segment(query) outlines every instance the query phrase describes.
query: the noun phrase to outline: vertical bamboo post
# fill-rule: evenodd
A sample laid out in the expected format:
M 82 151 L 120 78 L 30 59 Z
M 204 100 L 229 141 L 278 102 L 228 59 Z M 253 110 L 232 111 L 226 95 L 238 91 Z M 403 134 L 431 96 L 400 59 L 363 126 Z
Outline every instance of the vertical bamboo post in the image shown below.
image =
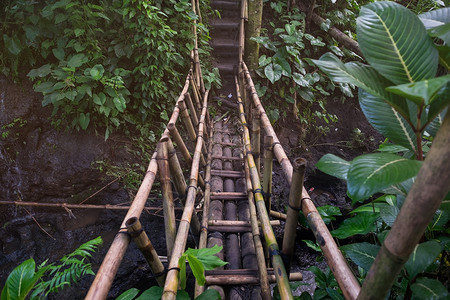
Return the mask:
M 197 85 L 196 86 L 194 78 L 192 75 L 190 78 L 190 81 L 194 98 L 197 108 L 198 111 L 201 111 L 200 94 Z
M 196 110 L 193 104 L 192 99 L 189 92 L 185 94 L 185 100 L 190 112 L 190 117 L 191 115 L 193 125 L 196 127 L 198 127 L 198 119 Z
M 256 169 L 257 167 L 258 173 L 259 174 L 261 174 L 260 169 L 260 121 L 260 117 L 259 112 L 255 111 L 252 112 L 253 117 L 252 124 L 252 148 L 253 152 L 252 153 L 255 159 Z
M 126 226 L 129 234 L 145 258 L 150 267 L 153 274 L 154 275 L 159 286 L 163 286 L 165 281 L 164 267 L 155 250 L 150 240 L 147 235 L 143 229 L 141 224 L 138 218 L 132 217 L 126 221 Z
M 264 139 L 264 165 L 263 188 L 266 208 L 269 213 L 271 210 L 272 181 L 273 161 L 273 137 L 266 135 Z
M 295 158 L 293 166 L 293 171 L 291 187 L 290 186 L 289 203 L 288 208 L 282 247 L 282 253 L 288 274 L 290 273 L 290 265 L 294 249 L 297 225 L 299 212 L 301 209 L 302 194 L 301 193 L 303 185 L 305 168 L 306 168 L 306 160 L 302 158 Z
M 200 156 L 203 142 L 203 138 L 198 138 L 197 141 L 194 153 L 193 162 L 191 168 L 191 172 L 187 195 L 185 208 L 182 215 L 176 238 L 175 245 L 169 264 L 169 271 L 168 271 L 162 297 L 163 300 L 175 300 L 179 283 L 178 275 L 179 265 L 178 261 L 185 249 L 190 226 L 195 204 L 195 198 L 197 187 L 197 183 L 200 161 Z M 199 136 L 203 136 L 204 126 L 207 110 L 207 103 L 208 97 L 205 97 L 204 100 L 202 112 L 199 122 Z M 197 234 L 201 228 L 198 228 Z M 204 94 L 208 95 L 208 91 Z
M 168 258 L 170 258 L 174 245 L 176 233 L 176 223 L 174 209 L 173 197 L 171 184 L 170 179 L 170 175 L 168 159 L 168 153 L 167 140 L 163 141 L 160 141 L 157 147 L 157 158 L 160 177 L 163 200 L 164 221 L 166 238 L 167 254 Z
M 271 261 L 275 271 L 276 279 L 280 294 L 282 299 L 293 299 L 292 292 L 290 288 L 289 281 L 284 264 L 279 252 L 279 248 L 273 231 L 265 205 L 260 182 L 259 175 L 252 153 L 249 130 L 246 126 L 246 121 L 242 99 L 237 96 L 239 105 L 240 119 L 244 130 L 245 152 L 250 172 L 253 190 L 257 209 L 261 224 L 263 234 L 271 256 Z M 238 89 L 237 78 L 235 77 L 236 88 Z
M 185 203 L 186 189 L 187 187 L 183 172 L 176 153 L 176 149 L 175 149 L 171 140 L 170 139 L 167 141 L 168 149 L 168 156 L 169 160 L 170 174 L 172 175 L 175 188 L 180 198 L 183 205 L 184 207 Z

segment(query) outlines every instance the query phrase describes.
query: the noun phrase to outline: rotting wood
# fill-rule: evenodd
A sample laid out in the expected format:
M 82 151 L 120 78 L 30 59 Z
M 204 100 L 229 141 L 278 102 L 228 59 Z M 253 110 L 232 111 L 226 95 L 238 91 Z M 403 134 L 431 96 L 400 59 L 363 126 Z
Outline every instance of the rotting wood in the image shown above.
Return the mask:
M 164 221 L 165 229 L 165 234 L 167 251 L 167 255 L 170 261 L 170 253 L 172 252 L 174 245 L 176 233 L 176 223 L 175 218 L 173 198 L 172 189 L 170 178 L 169 163 L 169 159 L 167 141 L 160 141 L 157 146 L 157 154 L 156 158 L 158 163 L 159 174 L 161 186 L 163 202 Z
M 294 161 L 294 169 L 292 177 L 292 183 L 290 189 L 288 209 L 287 213 L 287 217 L 283 239 L 282 248 L 282 252 L 285 264 L 288 274 L 290 273 L 290 266 L 294 250 L 298 220 L 299 211 L 301 210 L 301 191 L 303 186 L 305 167 L 306 169 L 306 160 L 302 158 L 296 158 Z
M 140 251 L 144 256 L 159 286 L 163 286 L 165 281 L 165 277 L 164 266 L 158 256 L 150 240 L 147 235 L 143 229 L 141 224 L 138 218 L 132 217 L 125 222 L 128 232 Z
M 162 297 L 163 300 L 175 299 L 177 293 L 179 282 L 178 274 L 179 266 L 178 261 L 185 249 L 193 212 L 195 213 L 194 208 L 200 161 L 200 156 L 202 149 L 203 139 L 198 137 L 196 144 L 192 166 L 185 208 L 181 219 L 176 237 L 174 250 L 173 250 L 169 265 L 166 281 Z M 199 127 L 198 131 L 200 137 L 203 135 L 205 119 L 207 112 L 208 91 L 206 91 L 204 99 L 203 107 L 199 122 Z M 201 228 L 192 228 L 194 234 L 199 234 Z
M 272 227 L 271 228 L 269 217 L 265 205 L 258 172 L 256 168 L 252 153 L 249 130 L 246 126 L 246 119 L 244 113 L 244 109 L 242 101 L 240 97 L 238 97 L 239 108 L 241 124 L 242 124 L 244 130 L 245 152 L 250 172 L 254 195 L 259 218 L 262 224 L 262 229 L 271 257 L 272 264 L 276 271 L 276 276 L 278 288 L 282 299 L 293 299 L 292 292 L 290 288 L 286 270 L 284 266 L 283 261 L 279 253 L 279 249 Z
M 303 213 L 306 217 L 310 212 L 319 216 L 307 219 L 312 228 L 316 228 L 316 239 L 322 244 L 321 248 L 328 263 L 346 299 L 355 299 L 359 293 L 360 289 L 360 285 L 353 274 L 341 252 L 334 241 L 329 231 L 317 211 L 312 201 L 304 200 L 302 206 Z M 248 69 L 244 62 L 241 62 L 242 71 L 249 87 L 251 97 L 255 107 L 260 111 L 262 126 L 266 135 L 271 135 L 274 139 L 273 147 L 274 154 L 278 161 L 289 184 L 292 184 L 292 166 L 283 149 L 260 101 Z M 302 191 L 302 199 L 310 199 L 306 190 L 303 186 Z M 326 244 L 323 244 L 322 240 L 326 241 Z
M 253 275 L 228 275 L 230 274 L 222 275 L 215 274 L 213 275 L 205 275 L 206 280 L 206 284 L 227 285 L 234 285 L 255 284 L 259 284 L 259 278 L 257 274 Z M 291 273 L 289 277 L 289 281 L 302 281 L 303 277 L 301 273 L 297 272 L 298 273 Z M 268 279 L 269 283 L 276 283 L 276 276 L 273 274 L 268 274 Z M 270 299 L 272 298 L 267 298 Z

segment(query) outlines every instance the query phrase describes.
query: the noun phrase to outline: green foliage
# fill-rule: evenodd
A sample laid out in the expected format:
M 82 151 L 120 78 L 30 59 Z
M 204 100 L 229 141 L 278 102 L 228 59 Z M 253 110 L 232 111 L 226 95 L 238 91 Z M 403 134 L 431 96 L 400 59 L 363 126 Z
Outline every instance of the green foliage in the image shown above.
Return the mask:
M 309 65 L 308 61 L 300 58 L 302 56 L 309 56 L 321 51 L 327 46 L 322 37 L 310 34 L 305 31 L 305 15 L 294 8 L 287 14 L 283 14 L 285 3 L 278 1 L 271 1 L 270 6 L 278 20 L 271 22 L 267 25 L 267 33 L 252 39 L 263 47 L 259 61 L 259 67 L 255 72 L 262 78 L 256 86 L 259 95 L 273 100 L 267 109 L 269 117 L 273 123 L 281 117 L 287 117 L 286 111 L 288 106 L 292 106 L 291 113 L 305 125 L 311 125 L 318 119 L 324 120 L 328 124 L 336 121 L 336 116 L 327 113 L 325 106 L 326 99 L 336 88 L 320 73 Z M 348 84 L 337 84 L 348 96 L 353 96 Z M 334 44 L 329 47 L 339 54 L 344 55 Z
M 344 239 L 356 234 L 376 234 L 381 244 L 394 223 L 415 177 L 428 150 L 433 137 L 438 130 L 450 102 L 450 75 L 445 75 L 450 70 L 446 61 L 445 52 L 439 49 L 449 49 L 446 39 L 450 29 L 442 24 L 447 21 L 449 9 L 445 8 L 417 16 L 404 7 L 392 2 L 375 2 L 362 7 L 357 22 L 357 31 L 361 49 L 370 65 L 354 62 L 345 63 L 329 52 L 313 62 L 332 79 L 339 82 L 345 82 L 359 87 L 359 99 L 361 107 L 370 124 L 394 144 L 386 142 L 379 146 L 379 153 L 362 155 L 349 162 L 330 154 L 326 155 L 318 162 L 317 167 L 324 172 L 347 180 L 348 194 L 354 203 L 363 201 L 377 193 L 388 193 L 352 211 L 353 217 L 347 219 L 332 233 L 336 238 Z M 418 245 L 405 265 L 399 281 L 393 291 L 404 295 L 409 290 L 414 298 L 423 298 L 423 294 L 435 299 L 448 296 L 448 292 L 438 281 L 422 277 L 431 272 L 433 277 L 439 277 L 446 264 L 445 257 L 447 257 L 446 241 L 434 240 L 435 236 L 447 231 L 445 227 L 450 218 L 449 208 L 445 200 L 442 206 L 437 210 L 425 233 L 426 241 Z M 363 278 L 373 262 L 380 246 L 367 243 L 359 243 L 343 246 L 342 250 L 361 270 L 360 274 Z M 428 282 L 432 285 L 436 284 L 437 293 L 430 292 L 423 284 Z M 444 75 L 436 77 L 438 67 Z M 411 159 L 414 155 L 417 160 Z
M 333 274 L 328 267 L 324 272 L 317 267 L 313 266 L 307 269 L 314 273 L 315 277 L 316 285 L 316 289 L 314 293 L 313 299 L 324 299 L 343 300 L 344 298 L 335 278 Z
M 13 270 L 9 276 L 2 291 L 1 300 L 8 300 L 25 299 L 32 290 L 31 299 L 45 299 L 51 292 L 57 292 L 65 286 L 70 286 L 75 283 L 83 276 L 87 274 L 95 275 L 92 270 L 90 263 L 85 262 L 86 259 L 92 256 L 92 254 L 102 242 L 101 236 L 96 238 L 83 244 L 73 252 L 61 258 L 59 265 L 50 264 L 46 266 L 47 260 L 38 266 L 36 271 L 35 260 L 31 258 L 25 261 Z M 42 280 L 37 283 L 40 278 Z
M 215 255 L 223 249 L 216 245 L 211 248 L 192 249 L 190 248 L 180 257 L 179 262 L 180 270 L 179 274 L 180 278 L 180 284 L 182 289 L 185 289 L 186 285 L 186 261 L 188 262 L 191 269 L 199 285 L 204 285 L 205 281 L 204 270 L 212 270 L 218 267 L 228 264 Z
M 94 124 L 96 128 L 103 128 L 106 139 L 114 129 L 124 125 L 142 124 L 151 117 L 158 120 L 161 112 L 165 110 L 180 88 L 189 67 L 189 54 L 193 46 L 193 34 L 191 26 L 198 17 L 192 13 L 190 1 L 186 0 L 181 1 L 99 0 L 89 2 L 64 0 L 51 0 L 44 3 L 26 0 L 9 0 L 0 13 L 3 21 L 0 28 L 1 37 L 0 68 L 2 73 L 18 78 L 20 72 L 28 72 L 28 77 L 35 82 L 34 89 L 44 95 L 43 106 L 52 105 L 54 109 L 54 124 L 83 130 Z M 207 28 L 202 24 L 197 24 L 201 46 L 204 46 L 209 38 Z M 209 76 L 207 83 L 216 82 L 218 78 Z

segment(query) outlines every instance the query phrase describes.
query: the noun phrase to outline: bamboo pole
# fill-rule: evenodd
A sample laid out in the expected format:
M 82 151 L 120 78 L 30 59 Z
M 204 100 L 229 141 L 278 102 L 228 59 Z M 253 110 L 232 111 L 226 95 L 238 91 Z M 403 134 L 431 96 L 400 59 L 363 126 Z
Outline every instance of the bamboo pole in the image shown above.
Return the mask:
M 258 171 L 259 177 L 261 173 L 260 168 L 261 168 L 260 159 L 260 117 L 258 112 L 253 112 L 255 113 L 252 113 L 253 118 L 252 121 L 252 153 L 255 160 L 256 167 Z
M 150 240 L 147 235 L 143 229 L 141 224 L 138 218 L 132 217 L 126 221 L 127 230 L 129 234 L 141 252 L 144 256 L 159 286 L 163 286 L 165 281 L 165 276 L 164 267 L 155 250 Z
M 200 94 L 197 86 L 194 81 L 193 77 L 191 75 L 190 82 L 191 86 L 193 91 L 194 99 L 197 106 L 197 110 L 201 111 L 202 107 L 201 108 L 200 98 Z
M 241 2 L 240 22 L 239 31 L 239 62 L 243 61 L 244 52 L 245 36 L 245 22 L 246 2 L 247 1 L 243 0 Z
M 194 212 L 195 200 L 200 161 L 200 156 L 203 142 L 203 138 L 198 138 L 195 149 L 192 166 L 185 208 L 180 222 L 175 242 L 175 245 L 169 265 L 169 269 L 166 280 L 162 297 L 163 300 L 167 300 L 176 299 L 176 297 L 179 281 L 178 277 L 179 269 L 178 261 L 185 249 L 190 226 L 191 219 Z M 199 137 L 203 136 L 204 126 L 207 110 L 207 103 L 208 97 L 205 97 L 202 112 L 199 123 Z M 197 234 L 201 228 L 197 228 Z M 204 94 L 208 94 L 208 90 L 207 92 Z
M 184 177 L 183 172 L 176 153 L 176 150 L 173 145 L 172 141 L 168 138 L 167 144 L 169 161 L 170 173 L 172 175 L 174 186 L 184 207 L 185 203 L 186 191 L 187 186 L 186 181 Z
M 170 133 L 170 135 L 173 139 L 179 148 L 181 153 L 182 153 L 183 157 L 187 164 L 192 164 L 192 158 L 181 136 L 174 123 L 169 123 L 168 127 L 167 128 Z
M 25 201 L 0 201 L 0 205 L 13 205 L 22 206 L 45 207 L 55 208 L 74 209 L 96 209 L 119 210 L 129 210 L 132 206 L 124 206 L 105 204 L 107 205 L 102 205 L 80 204 L 58 203 L 29 202 Z M 142 209 L 152 211 L 157 211 L 161 210 L 161 207 L 152 207 L 146 206 Z M 180 208 L 174 208 L 177 209 L 182 209 Z
M 357 299 L 380 299 L 385 298 L 396 278 L 399 273 L 425 232 L 427 226 L 432 219 L 436 210 L 438 209 L 449 190 L 450 182 L 450 111 L 447 112 L 442 125 L 434 139 L 430 150 L 398 215 L 375 260 L 367 275 L 359 295 Z
M 294 161 L 294 172 L 292 176 L 292 181 L 290 189 L 288 210 L 287 213 L 287 217 L 284 234 L 282 248 L 282 253 L 287 271 L 289 275 L 290 272 L 290 266 L 294 250 L 299 211 L 301 210 L 301 191 L 303 186 L 305 167 L 306 169 L 306 160 L 302 158 L 296 158 Z
M 242 227 L 251 227 L 251 221 L 233 220 L 210 220 L 207 222 L 208 226 L 228 226 L 233 227 L 231 226 Z M 271 220 L 270 223 L 273 226 L 279 226 L 281 225 L 280 220 Z M 260 221 L 256 224 L 261 227 L 261 225 Z
M 230 274 L 223 275 L 219 275 L 213 274 L 215 275 L 205 275 L 206 280 L 206 284 L 211 285 L 231 285 L 260 284 L 259 279 L 257 275 L 228 275 Z M 289 277 L 289 281 L 302 281 L 303 277 L 301 273 L 297 272 L 298 273 L 291 273 Z M 269 274 L 267 275 L 269 283 L 276 283 L 276 276 L 273 274 Z M 272 299 L 271 297 L 269 298 L 261 298 L 264 299 Z
M 190 96 L 189 92 L 185 94 L 185 101 L 188 107 L 190 112 L 190 117 L 191 115 L 193 125 L 197 128 L 198 126 L 198 119 L 196 110 L 194 107 L 191 96 Z
M 267 211 L 271 213 L 271 204 L 272 186 L 272 182 L 273 160 L 273 137 L 266 135 L 264 139 L 264 169 L 263 184 L 264 198 Z
M 196 138 L 196 133 L 192 123 L 185 105 L 184 100 L 178 103 L 180 111 L 181 117 L 185 126 L 185 128 L 191 141 L 194 142 L 195 142 Z
M 100 267 L 85 299 L 90 300 L 106 299 L 107 295 L 127 248 L 131 238 L 128 235 L 124 234 L 125 230 L 121 229 L 114 239 Z M 121 228 L 125 228 L 127 220 L 133 217 L 139 218 L 145 205 L 147 199 L 155 179 L 157 170 L 156 153 L 155 153 L 150 161 L 147 172 L 135 197 L 133 202 L 122 223 Z
M 176 233 L 176 221 L 175 216 L 172 189 L 171 185 L 170 176 L 168 157 L 168 153 L 167 140 L 165 141 L 160 141 L 157 146 L 157 157 L 161 186 L 163 202 L 164 221 L 165 229 L 165 233 L 167 252 L 168 259 L 170 260 L 171 255 L 174 245 Z
M 189 74 L 187 77 L 181 93 L 177 100 L 175 104 L 175 107 L 170 118 L 167 126 L 164 132 L 161 137 L 161 140 L 170 136 L 169 128 L 170 126 L 175 127 L 175 125 L 179 115 L 179 105 L 178 107 L 179 102 L 184 100 L 185 95 L 187 92 L 189 87 L 190 81 L 191 76 Z M 193 71 L 191 70 L 188 72 L 190 73 Z
M 264 234 L 265 240 L 271 255 L 271 261 L 275 271 L 279 291 L 282 299 L 293 299 L 292 292 L 290 288 L 287 274 L 281 257 L 279 253 L 279 249 L 272 227 L 271 227 L 269 218 L 264 201 L 258 172 L 255 165 L 255 162 L 251 153 L 250 134 L 248 129 L 245 125 L 247 124 L 244 113 L 244 109 L 242 101 L 240 97 L 238 97 L 241 123 L 242 123 L 244 131 L 245 149 L 248 165 L 250 172 L 254 196 L 259 217 L 262 224 L 262 230 Z M 238 89 L 237 78 L 235 78 L 236 86 Z
M 283 213 L 272 210 L 270 212 L 270 216 L 281 220 L 285 220 L 287 219 L 287 215 Z
M 208 153 L 205 178 L 206 183 L 205 184 L 205 191 L 203 207 L 203 214 L 201 226 L 201 229 L 198 248 L 206 248 L 207 244 L 208 224 L 208 219 L 211 190 L 210 179 L 211 181 L 211 169 L 212 151 L 213 127 L 210 127 L 210 137 L 208 149 Z M 205 291 L 205 287 L 198 284 L 197 279 L 195 282 L 195 298 Z
M 311 228 L 314 228 L 316 238 L 320 245 L 328 264 L 334 275 L 346 299 L 356 299 L 361 287 L 347 264 L 347 262 L 340 251 L 326 226 L 317 211 L 313 203 L 310 199 L 306 190 L 303 186 L 301 195 L 303 200 L 302 209 L 305 216 L 306 216 Z M 274 140 L 273 147 L 275 156 L 281 166 L 288 183 L 292 184 L 292 166 L 283 149 L 269 120 L 256 92 L 254 85 L 247 67 L 242 61 L 242 69 L 249 87 L 254 105 L 259 110 L 261 117 L 261 127 L 265 130 L 265 134 L 273 136 Z M 309 217 L 307 216 L 313 214 Z
M 240 178 L 244 177 L 244 173 L 242 171 L 224 170 L 211 170 L 211 174 L 214 176 L 218 176 L 232 178 Z

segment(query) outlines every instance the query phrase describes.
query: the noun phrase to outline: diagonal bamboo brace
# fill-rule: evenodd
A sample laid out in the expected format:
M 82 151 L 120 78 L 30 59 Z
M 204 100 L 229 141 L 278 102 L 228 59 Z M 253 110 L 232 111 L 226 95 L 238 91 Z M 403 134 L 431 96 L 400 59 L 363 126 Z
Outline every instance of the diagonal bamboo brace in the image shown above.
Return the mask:
M 126 225 L 128 232 L 132 239 L 135 243 L 144 256 L 150 267 L 152 272 L 154 275 L 159 286 L 163 286 L 165 281 L 165 271 L 164 267 L 155 250 L 150 240 L 145 232 L 142 227 L 141 223 L 137 217 L 132 217 L 126 221 Z

